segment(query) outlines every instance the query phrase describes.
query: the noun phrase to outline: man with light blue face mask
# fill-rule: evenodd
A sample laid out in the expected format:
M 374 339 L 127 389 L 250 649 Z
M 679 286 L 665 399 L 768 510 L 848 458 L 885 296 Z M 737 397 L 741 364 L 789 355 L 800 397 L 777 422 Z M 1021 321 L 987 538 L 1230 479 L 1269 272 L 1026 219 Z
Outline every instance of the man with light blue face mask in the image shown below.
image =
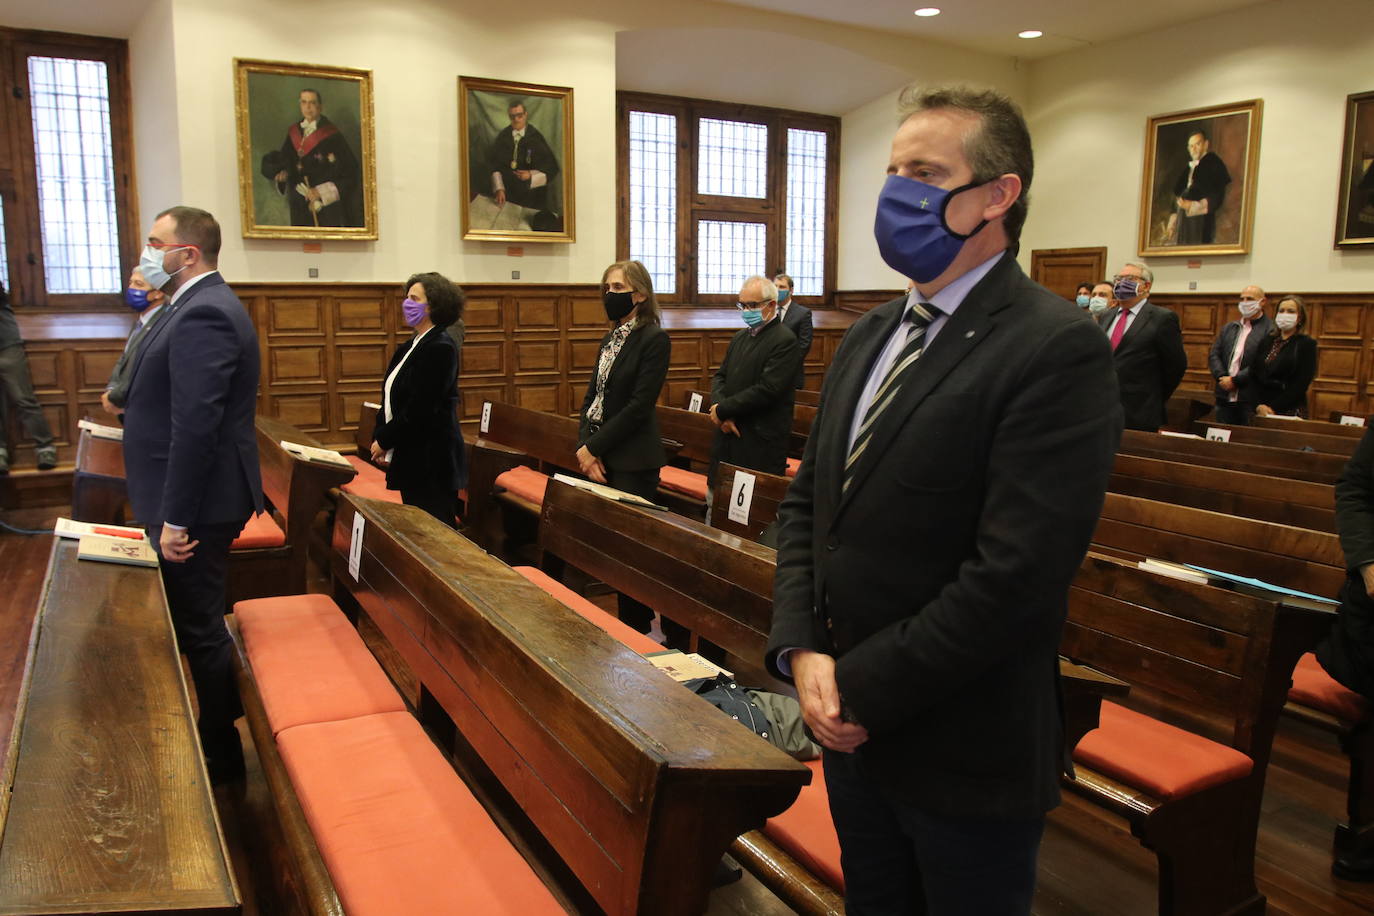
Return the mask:
M 805 721 L 824 750 L 825 783 L 841 851 L 848 914 L 896 913 L 1030 913 L 1045 813 L 1057 804 L 1064 751 L 1056 662 L 1068 592 L 1098 519 L 1123 422 L 1107 340 L 1074 304 L 1027 279 L 1015 260 L 1034 165 L 1029 133 L 1017 106 L 999 93 L 962 88 L 906 90 L 875 217 L 875 239 L 886 264 L 914 282 L 911 293 L 867 312 L 847 333 L 827 372 L 824 397 L 796 477 L 781 505 L 772 626 L 765 662 L 774 674 L 795 681 Z
M 718 427 L 707 477 L 714 483 L 716 467 L 722 462 L 777 475 L 784 474 L 791 429 L 796 377 L 802 362 L 796 337 L 779 318 L 777 287 L 765 277 L 755 275 L 746 280 L 739 295 L 738 309 L 746 327 L 736 333 L 712 382 L 710 416 Z

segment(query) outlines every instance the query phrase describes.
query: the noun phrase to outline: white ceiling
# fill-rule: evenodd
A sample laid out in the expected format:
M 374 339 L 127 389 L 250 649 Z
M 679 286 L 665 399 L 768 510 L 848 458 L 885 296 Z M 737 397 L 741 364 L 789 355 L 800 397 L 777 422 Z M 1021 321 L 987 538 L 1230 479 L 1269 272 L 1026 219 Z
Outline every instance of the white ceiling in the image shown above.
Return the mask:
M 1116 40 L 1254 5 L 1258 0 L 851 0 L 842 4 L 831 0 L 723 0 L 734 5 L 774 11 L 846 25 L 920 37 L 999 56 L 1037 59 L 1097 43 Z M 942 9 L 940 16 L 916 17 L 913 10 L 928 6 Z M 1201 37 L 1201 48 L 1213 47 L 1226 36 L 1213 34 Z M 1040 29 L 1044 37 L 1031 40 L 1017 38 L 1018 31 Z
M 0 22 L 6 27 L 63 31 L 82 34 L 118 37 L 128 37 L 151 0 L 26 0 L 0 0 Z

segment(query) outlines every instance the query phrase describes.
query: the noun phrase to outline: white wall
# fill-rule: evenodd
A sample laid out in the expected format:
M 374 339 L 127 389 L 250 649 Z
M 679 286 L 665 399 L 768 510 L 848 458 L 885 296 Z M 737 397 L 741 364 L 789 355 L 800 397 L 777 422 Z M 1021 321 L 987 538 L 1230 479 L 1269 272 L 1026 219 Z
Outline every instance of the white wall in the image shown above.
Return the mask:
M 1374 5 L 1365 0 L 1277 0 L 1221 16 L 1031 64 L 1029 115 L 1037 160 L 1033 202 L 1023 241 L 1023 258 L 1028 262 L 1030 249 L 1107 245 L 1110 271 L 1136 252 L 1145 123 L 1149 115 L 1256 98 L 1264 102 L 1253 245 L 1249 256 L 1204 257 L 1200 269 L 1188 269 L 1185 258 L 1152 258 L 1159 291 L 1187 291 L 1192 280 L 1200 292 L 1235 291 L 1252 282 L 1277 290 L 1356 291 L 1374 289 L 1374 250 L 1334 251 L 1333 240 L 1346 95 L 1374 89 Z
M 132 116 L 135 141 L 134 160 L 139 219 L 149 224 L 156 213 L 181 197 L 181 151 L 175 57 L 170 51 L 174 40 L 174 12 L 172 0 L 152 0 L 132 29 L 129 39 L 130 79 L 133 99 Z M 140 224 L 137 237 L 142 238 L 148 226 Z

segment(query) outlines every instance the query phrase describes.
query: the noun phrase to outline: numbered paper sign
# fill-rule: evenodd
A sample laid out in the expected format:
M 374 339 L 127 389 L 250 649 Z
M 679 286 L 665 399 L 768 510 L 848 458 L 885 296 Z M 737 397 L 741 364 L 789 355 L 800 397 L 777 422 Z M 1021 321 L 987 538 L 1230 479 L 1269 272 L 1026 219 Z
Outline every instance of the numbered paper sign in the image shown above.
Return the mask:
M 693 412 L 701 412 L 703 404 L 703 398 L 701 392 L 694 392 L 690 394 L 689 403 L 689 410 Z
M 1209 441 L 1226 442 L 1230 442 L 1231 430 L 1212 427 L 1207 427 L 1205 438 Z
M 484 401 L 481 414 L 479 432 L 485 434 L 489 432 L 491 409 L 492 405 L 490 401 Z
M 743 525 L 748 525 L 753 492 L 756 479 L 755 475 L 742 471 L 736 471 L 731 488 L 730 504 L 727 515 L 729 520 Z
M 349 574 L 355 581 L 359 580 L 361 555 L 363 543 L 363 536 L 365 525 L 365 520 L 361 512 L 356 512 L 353 520 L 349 552 L 348 567 Z
M 1340 419 L 1340 425 L 1362 427 L 1366 426 L 1366 421 L 1364 417 L 1351 415 L 1342 415 Z

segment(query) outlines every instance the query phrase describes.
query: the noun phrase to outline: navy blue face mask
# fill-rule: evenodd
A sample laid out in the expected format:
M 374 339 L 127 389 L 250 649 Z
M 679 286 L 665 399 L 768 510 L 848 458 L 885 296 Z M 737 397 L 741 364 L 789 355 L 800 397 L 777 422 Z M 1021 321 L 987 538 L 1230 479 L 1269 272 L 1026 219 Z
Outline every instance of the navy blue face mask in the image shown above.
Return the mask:
M 948 190 L 897 175 L 889 175 L 878 200 L 874 231 L 881 256 L 890 267 L 918 283 L 930 282 L 942 274 L 952 263 L 967 240 L 988 224 L 985 219 L 967 234 L 956 233 L 946 224 L 946 211 L 954 195 L 987 182 L 973 182 Z

